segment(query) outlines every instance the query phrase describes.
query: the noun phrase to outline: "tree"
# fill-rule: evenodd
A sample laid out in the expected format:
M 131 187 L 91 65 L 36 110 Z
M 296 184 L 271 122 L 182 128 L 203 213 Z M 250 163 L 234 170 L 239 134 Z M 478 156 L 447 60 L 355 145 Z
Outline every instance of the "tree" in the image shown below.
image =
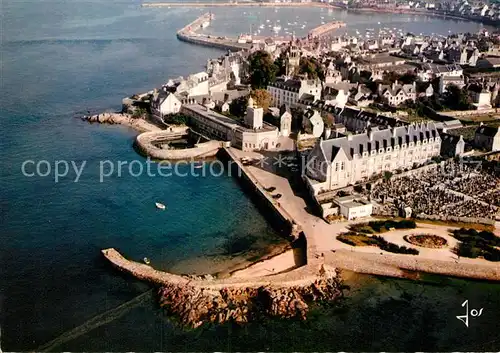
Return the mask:
M 265 113 L 268 109 L 271 103 L 271 97 L 269 93 L 266 89 L 256 89 L 251 92 L 251 95 L 255 102 L 256 106 L 264 108 L 263 109 Z
M 286 75 L 286 64 L 287 66 L 286 59 L 286 54 L 282 52 L 279 56 L 274 62 L 275 68 L 276 66 L 276 76 L 281 76 Z
M 299 74 L 306 74 L 309 79 L 318 79 L 324 82 L 325 78 L 325 73 L 322 64 L 318 62 L 316 58 L 302 57 L 299 63 Z
M 382 83 L 386 85 L 389 85 L 399 80 L 401 76 L 398 73 L 391 71 L 387 72 L 384 72 L 383 75 Z
M 411 72 L 408 72 L 400 76 L 398 81 L 404 84 L 411 84 L 417 80 L 417 77 L 415 73 Z
M 461 88 L 453 84 L 447 85 L 447 90 L 444 96 L 444 104 L 448 107 L 455 110 L 467 110 L 471 108 L 471 101 L 466 90 Z
M 246 111 L 248 103 L 248 98 L 245 96 L 243 96 L 233 100 L 229 105 L 229 111 L 231 115 L 238 117 L 243 117 L 246 113 Z
M 171 123 L 177 125 L 187 125 L 189 121 L 189 116 L 185 115 L 181 113 L 175 113 L 173 114 L 168 114 L 167 117 L 166 115 L 164 120 L 169 123 Z
M 249 64 L 250 82 L 253 89 L 266 88 L 275 79 L 276 75 L 277 69 L 273 62 L 271 55 L 265 51 L 260 50 L 255 52 L 250 55 L 248 60 Z

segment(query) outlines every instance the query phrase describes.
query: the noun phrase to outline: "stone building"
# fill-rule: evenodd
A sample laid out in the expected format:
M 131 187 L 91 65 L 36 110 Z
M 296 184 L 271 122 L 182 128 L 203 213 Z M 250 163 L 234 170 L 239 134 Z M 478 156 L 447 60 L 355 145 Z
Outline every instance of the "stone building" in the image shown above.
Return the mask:
M 497 127 L 481 125 L 476 129 L 474 139 L 474 146 L 485 149 L 487 151 L 500 151 L 500 127 Z
M 374 175 L 378 175 L 386 171 L 409 168 L 416 164 L 421 164 L 428 161 L 433 157 L 440 155 L 441 145 L 441 139 L 435 125 L 431 123 L 397 127 L 381 130 L 373 128 L 365 133 L 326 140 L 320 140 L 307 157 L 305 169 L 306 174 L 305 179 L 308 186 L 315 195 L 319 193 L 340 188 L 365 180 Z
M 247 121 L 256 126 L 249 127 L 239 124 L 236 120 L 218 113 L 210 109 L 199 104 L 184 104 L 180 112 L 190 117 L 190 125 L 197 131 L 210 138 L 230 142 L 231 146 L 247 151 L 275 149 L 278 142 L 278 128 L 264 122 L 259 124 L 259 113 L 258 108 L 253 107 L 247 111 Z
M 465 146 L 465 142 L 462 135 L 458 136 L 449 134 L 444 132 L 440 134 L 441 138 L 441 148 L 440 155 L 444 157 L 452 157 L 459 156 L 463 155 Z
M 151 109 L 152 117 L 157 120 L 163 122 L 163 118 L 165 115 L 178 113 L 181 108 L 181 101 L 173 93 L 169 92 L 164 88 L 160 90 L 155 89 L 152 96 L 151 101 Z
M 271 96 L 273 106 L 279 107 L 284 104 L 286 104 L 293 107 L 305 93 L 313 96 L 315 101 L 321 99 L 321 92 L 322 88 L 319 80 L 306 80 L 290 79 L 278 78 L 266 88 Z

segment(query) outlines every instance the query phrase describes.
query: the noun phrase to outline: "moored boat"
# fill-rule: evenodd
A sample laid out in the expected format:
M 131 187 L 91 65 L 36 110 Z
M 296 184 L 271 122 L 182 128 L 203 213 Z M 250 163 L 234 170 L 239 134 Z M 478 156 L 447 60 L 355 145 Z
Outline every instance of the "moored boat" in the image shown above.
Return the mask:
M 158 202 L 156 202 L 155 205 L 158 209 L 163 210 L 167 209 L 165 208 L 167 207 L 163 204 Z

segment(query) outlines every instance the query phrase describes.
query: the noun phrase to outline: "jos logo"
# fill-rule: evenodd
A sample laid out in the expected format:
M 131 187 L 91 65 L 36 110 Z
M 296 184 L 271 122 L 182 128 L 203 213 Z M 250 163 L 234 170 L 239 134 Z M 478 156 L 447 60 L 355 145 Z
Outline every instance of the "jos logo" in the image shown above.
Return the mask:
M 462 304 L 461 306 L 463 307 L 465 306 L 466 307 L 466 311 L 465 315 L 456 316 L 457 319 L 463 322 L 466 326 L 467 327 L 469 327 L 469 311 L 468 300 L 465 300 Z M 483 308 L 478 309 L 474 309 L 470 310 L 470 316 L 474 317 L 478 317 L 482 315 L 483 309 Z

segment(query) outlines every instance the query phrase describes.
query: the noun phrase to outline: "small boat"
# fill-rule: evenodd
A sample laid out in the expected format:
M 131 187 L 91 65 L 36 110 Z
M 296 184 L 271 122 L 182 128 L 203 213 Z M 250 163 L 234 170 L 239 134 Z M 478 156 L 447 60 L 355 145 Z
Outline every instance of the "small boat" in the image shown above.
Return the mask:
M 143 260 L 145 264 L 149 265 L 150 264 L 150 260 L 146 257 L 144 257 Z
M 167 209 L 165 208 L 167 207 L 163 204 L 158 202 L 156 202 L 155 205 L 158 209 L 163 210 Z

